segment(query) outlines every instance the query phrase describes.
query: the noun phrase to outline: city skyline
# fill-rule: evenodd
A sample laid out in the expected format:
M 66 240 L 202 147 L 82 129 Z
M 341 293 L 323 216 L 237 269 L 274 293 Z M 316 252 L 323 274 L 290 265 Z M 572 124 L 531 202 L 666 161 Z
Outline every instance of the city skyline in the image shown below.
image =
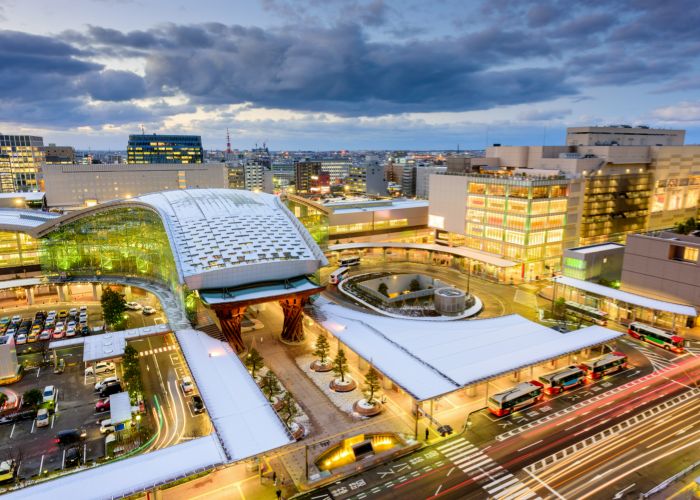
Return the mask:
M 613 12 L 606 1 L 570 8 L 560 2 L 472 2 L 467 6 L 447 1 L 431 7 L 387 1 L 330 2 L 266 0 L 258 3 L 207 1 L 197 3 L 131 2 L 126 9 L 100 1 L 83 0 L 72 4 L 0 1 L 0 51 L 3 55 L 0 130 L 6 134 L 36 134 L 51 142 L 74 145 L 77 149 L 124 149 L 129 133 L 168 133 L 201 135 L 206 149 L 224 149 L 227 126 L 236 149 L 266 142 L 274 150 L 395 149 L 482 149 L 491 143 L 563 145 L 567 125 L 625 123 L 687 129 L 687 144 L 700 143 L 697 65 L 690 58 L 697 40 L 698 13 L 691 2 L 656 3 L 630 0 Z

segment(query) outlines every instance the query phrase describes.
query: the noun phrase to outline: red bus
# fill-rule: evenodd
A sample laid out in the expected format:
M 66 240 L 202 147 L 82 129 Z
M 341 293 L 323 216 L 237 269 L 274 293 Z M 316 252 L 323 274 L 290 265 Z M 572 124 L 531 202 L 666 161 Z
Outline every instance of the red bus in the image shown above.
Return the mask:
M 684 352 L 685 339 L 684 338 L 654 327 L 638 322 L 631 322 L 628 328 L 628 334 L 637 339 L 640 339 L 668 350 L 678 353 Z
M 599 379 L 606 375 L 620 371 L 621 371 L 627 368 L 627 357 L 624 353 L 618 352 L 613 352 L 583 363 L 579 366 L 586 372 L 586 378 L 590 380 Z
M 503 392 L 495 394 L 489 398 L 488 406 L 490 412 L 500 417 L 506 415 L 542 400 L 543 396 L 543 384 L 535 381 L 521 383 Z
M 583 384 L 586 374 L 579 366 L 570 366 L 565 368 L 539 377 L 539 381 L 544 384 L 544 392 L 548 395 L 553 395 Z

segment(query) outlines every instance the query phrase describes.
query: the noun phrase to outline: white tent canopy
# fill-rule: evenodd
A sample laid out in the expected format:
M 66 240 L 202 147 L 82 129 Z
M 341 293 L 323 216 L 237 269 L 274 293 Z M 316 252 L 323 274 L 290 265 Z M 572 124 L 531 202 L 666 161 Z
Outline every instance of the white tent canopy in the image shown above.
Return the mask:
M 431 399 L 475 383 L 613 340 L 623 334 L 602 327 L 594 326 L 563 334 L 516 315 L 481 320 L 438 322 L 403 320 L 376 316 L 344 308 L 320 298 L 309 311 L 324 327 L 365 360 L 371 361 L 378 369 L 418 400 Z
M 692 317 L 696 317 L 697 313 L 694 307 L 686 305 L 663 301 L 619 290 L 594 283 L 564 276 L 559 276 L 552 279 L 557 283 L 576 288 L 591 293 L 629 304 L 660 311 Z

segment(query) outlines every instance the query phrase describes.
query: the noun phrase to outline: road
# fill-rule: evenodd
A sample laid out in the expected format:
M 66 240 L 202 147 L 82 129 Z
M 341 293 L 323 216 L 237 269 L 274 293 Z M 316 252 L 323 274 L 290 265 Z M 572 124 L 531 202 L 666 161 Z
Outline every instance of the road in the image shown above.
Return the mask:
M 503 420 L 512 422 L 491 440 L 482 423 L 475 420 L 471 430 L 449 440 L 425 448 L 400 460 L 378 467 L 305 496 L 318 500 L 325 498 L 351 499 L 380 498 L 441 498 L 450 499 L 479 498 L 515 498 L 558 497 L 538 475 L 536 479 L 523 469 L 553 455 L 541 469 L 548 471 L 561 463 L 565 468 L 556 479 L 566 488 L 571 488 L 575 494 L 564 498 L 598 498 L 598 493 L 607 498 L 636 480 L 615 473 L 615 483 L 608 484 L 610 477 L 599 476 L 595 492 L 581 487 L 580 473 L 595 477 L 613 465 L 614 452 L 598 457 L 598 462 L 593 461 L 601 470 L 588 471 L 583 462 L 569 461 L 567 451 L 582 448 L 587 452 L 593 444 L 614 442 L 625 432 L 627 445 L 647 438 L 659 445 L 650 448 L 652 457 L 645 455 L 632 465 L 645 471 L 654 456 L 661 467 L 658 475 L 670 476 L 676 471 L 673 467 L 663 466 L 665 459 L 673 460 L 673 456 L 662 456 L 668 450 L 661 445 L 683 440 L 695 442 L 697 420 L 690 417 L 697 409 L 698 394 L 687 396 L 700 379 L 700 359 L 690 354 L 674 358 L 659 350 L 669 363 L 664 367 L 624 380 L 629 373 L 620 375 L 624 382 L 587 395 L 569 406 L 521 424 L 517 422 L 517 414 Z M 659 436 L 641 432 L 647 421 L 652 424 L 656 418 L 678 420 L 678 427 L 671 427 L 684 433 L 664 440 Z M 622 424 L 633 417 L 641 420 L 632 424 Z M 668 408 L 651 410 L 668 401 Z

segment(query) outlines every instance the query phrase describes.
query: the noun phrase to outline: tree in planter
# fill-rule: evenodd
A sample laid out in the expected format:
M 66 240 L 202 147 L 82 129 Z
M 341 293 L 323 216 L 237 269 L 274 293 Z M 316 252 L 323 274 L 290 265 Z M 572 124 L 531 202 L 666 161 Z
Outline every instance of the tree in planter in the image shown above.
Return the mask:
M 34 407 L 38 406 L 39 404 L 43 402 L 43 396 L 42 392 L 38 389 L 30 389 L 23 394 L 23 403 L 29 406 Z
M 562 320 L 565 319 L 566 306 L 566 302 L 564 298 L 560 297 L 554 301 L 553 308 L 553 317 L 558 320 Z
M 420 283 L 418 279 L 414 278 L 415 279 L 412 279 L 409 285 L 409 288 L 411 292 L 415 292 L 421 290 L 421 288 Z
M 263 358 L 259 352 L 255 348 L 251 348 L 246 358 L 245 363 L 247 367 L 251 370 L 251 374 L 255 379 L 256 371 L 263 366 Z
M 124 372 L 124 379 L 130 395 L 132 399 L 135 399 L 137 395 L 142 393 L 143 391 L 138 358 L 138 352 L 132 345 L 127 345 L 124 349 L 124 354 L 122 358 L 122 365 Z
M 321 365 L 325 365 L 329 353 L 330 347 L 327 337 L 325 333 L 320 333 L 317 337 L 313 354 L 319 358 L 319 362 Z
M 272 371 L 268 371 L 263 378 L 261 389 L 263 393 L 267 398 L 270 403 L 272 403 L 273 398 L 281 393 L 281 388 L 278 379 Z
M 334 374 L 340 378 L 341 382 L 345 382 L 345 375 L 348 370 L 348 364 L 346 356 L 343 348 L 339 349 L 337 354 L 333 361 L 333 370 Z
M 280 410 L 280 415 L 283 421 L 288 428 L 292 420 L 300 414 L 300 412 L 291 393 L 287 392 L 284 396 L 282 400 L 282 407 Z
M 3 392 L 0 392 L 0 409 L 2 408 L 8 399 L 8 395 Z
M 375 405 L 374 398 L 375 394 L 380 390 L 381 386 L 379 376 L 375 369 L 371 365 L 368 371 L 365 376 L 365 383 L 363 392 L 369 405 Z
M 387 284 L 383 282 L 379 284 L 378 287 L 377 291 L 381 294 L 388 297 L 388 286 L 386 285 Z
M 124 295 L 109 288 L 107 288 L 102 292 L 101 302 L 103 314 L 106 323 L 112 326 L 120 324 L 124 319 L 123 314 L 126 310 L 126 303 Z

